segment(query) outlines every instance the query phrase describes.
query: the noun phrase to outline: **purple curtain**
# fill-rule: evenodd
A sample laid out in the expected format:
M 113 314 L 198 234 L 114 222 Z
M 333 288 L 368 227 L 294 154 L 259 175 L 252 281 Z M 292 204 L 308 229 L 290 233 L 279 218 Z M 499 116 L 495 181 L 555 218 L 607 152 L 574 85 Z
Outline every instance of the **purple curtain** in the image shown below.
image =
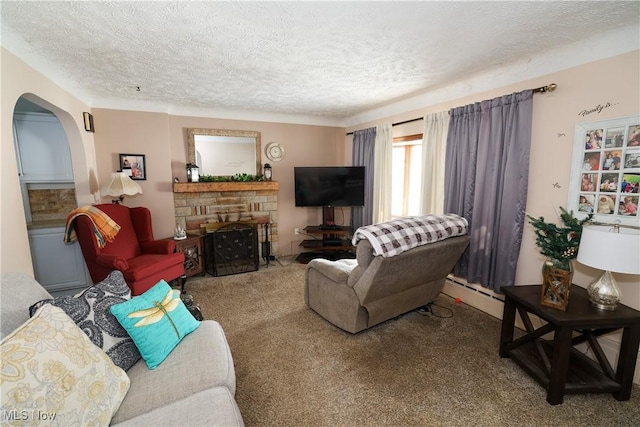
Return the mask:
M 445 179 L 445 213 L 456 213 L 469 220 L 471 243 L 454 269 L 454 275 L 499 292 L 501 286 L 513 286 L 525 219 L 531 137 L 532 109 L 532 91 L 528 90 L 450 110 L 450 121 L 447 141 Z
M 365 205 L 362 207 L 353 207 L 351 210 L 351 225 L 354 231 L 359 227 L 372 224 L 373 218 L 373 195 L 374 173 L 374 152 L 376 132 L 375 127 L 353 132 L 352 166 L 365 166 L 365 196 L 364 201 Z

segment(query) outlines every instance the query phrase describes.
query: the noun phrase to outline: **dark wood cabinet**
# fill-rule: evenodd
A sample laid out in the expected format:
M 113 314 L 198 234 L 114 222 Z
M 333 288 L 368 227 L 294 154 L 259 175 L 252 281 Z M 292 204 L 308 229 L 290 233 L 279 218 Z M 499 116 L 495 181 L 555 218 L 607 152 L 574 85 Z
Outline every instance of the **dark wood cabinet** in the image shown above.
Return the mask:
M 174 240 L 176 245 L 176 252 L 184 253 L 185 257 L 184 265 L 186 278 L 199 274 L 203 277 L 205 273 L 203 251 L 203 236 L 197 235 L 188 235 L 186 239 L 180 240 L 176 240 L 172 238 L 168 238 L 167 240 Z

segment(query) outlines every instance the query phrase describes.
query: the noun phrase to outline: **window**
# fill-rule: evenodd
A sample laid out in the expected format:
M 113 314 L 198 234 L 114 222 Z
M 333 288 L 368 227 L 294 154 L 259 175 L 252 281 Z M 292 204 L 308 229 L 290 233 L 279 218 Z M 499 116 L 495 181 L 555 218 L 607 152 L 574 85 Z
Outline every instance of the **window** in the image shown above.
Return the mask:
M 417 134 L 404 137 L 393 138 L 392 159 L 392 217 L 412 215 L 416 215 L 420 214 L 420 200 L 422 153 L 422 134 Z

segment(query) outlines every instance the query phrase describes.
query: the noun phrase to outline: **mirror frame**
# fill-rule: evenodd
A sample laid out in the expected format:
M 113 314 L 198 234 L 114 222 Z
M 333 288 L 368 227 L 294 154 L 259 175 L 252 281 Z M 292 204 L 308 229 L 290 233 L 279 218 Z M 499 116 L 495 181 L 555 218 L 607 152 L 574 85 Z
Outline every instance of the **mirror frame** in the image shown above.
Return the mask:
M 246 131 L 238 130 L 218 129 L 196 128 L 187 128 L 187 151 L 188 163 L 196 164 L 195 135 L 217 136 L 238 137 L 253 137 L 256 141 L 255 147 L 256 151 L 256 171 L 253 175 L 262 175 L 261 140 L 261 133 L 256 131 Z M 213 175 L 216 176 L 228 176 L 226 175 Z

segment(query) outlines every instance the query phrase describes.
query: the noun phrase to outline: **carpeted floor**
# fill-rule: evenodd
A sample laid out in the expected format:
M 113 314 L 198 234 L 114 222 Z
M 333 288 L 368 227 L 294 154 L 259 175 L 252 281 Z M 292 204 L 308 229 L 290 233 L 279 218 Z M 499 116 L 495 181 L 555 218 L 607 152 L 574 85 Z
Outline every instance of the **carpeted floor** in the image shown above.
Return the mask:
M 235 361 L 237 380 L 236 398 L 246 426 L 640 426 L 640 388 L 635 385 L 630 401 L 618 402 L 610 394 L 566 395 L 562 405 L 552 406 L 547 403 L 545 391 L 509 359 L 501 359 L 498 354 L 501 321 L 463 304 L 457 304 L 449 297 L 440 294 L 436 303 L 453 311 L 452 318 L 439 318 L 412 312 L 356 335 L 343 332 L 324 320 L 304 304 L 304 265 L 292 263 L 282 266 L 273 266 L 256 272 L 218 278 L 189 278 L 187 288 L 201 308 L 205 318 L 219 321 L 224 328 Z M 436 314 L 448 314 L 446 309 L 435 307 Z

